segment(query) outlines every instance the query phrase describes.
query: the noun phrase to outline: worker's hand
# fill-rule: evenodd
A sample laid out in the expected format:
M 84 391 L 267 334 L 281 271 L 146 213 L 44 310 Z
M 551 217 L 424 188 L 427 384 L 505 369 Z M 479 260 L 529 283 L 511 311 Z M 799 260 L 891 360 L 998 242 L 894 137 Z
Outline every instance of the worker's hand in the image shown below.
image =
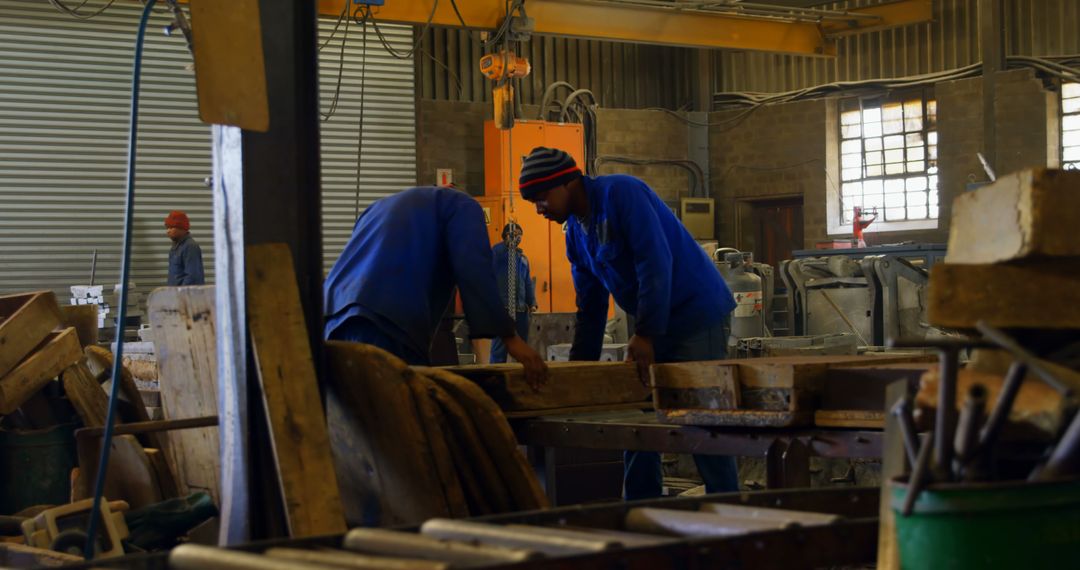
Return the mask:
M 535 313 L 538 311 L 538 306 L 536 305 L 532 305 L 534 306 L 530 307 L 530 312 Z
M 547 382 L 547 366 L 543 358 L 519 336 L 515 334 L 510 337 L 504 337 L 503 341 L 510 355 L 524 366 L 526 381 L 534 391 L 538 391 Z
M 655 361 L 653 342 L 650 338 L 638 335 L 634 335 L 630 339 L 627 346 L 627 351 L 626 360 L 636 362 L 639 379 L 643 385 L 648 388 L 650 385 L 650 367 Z

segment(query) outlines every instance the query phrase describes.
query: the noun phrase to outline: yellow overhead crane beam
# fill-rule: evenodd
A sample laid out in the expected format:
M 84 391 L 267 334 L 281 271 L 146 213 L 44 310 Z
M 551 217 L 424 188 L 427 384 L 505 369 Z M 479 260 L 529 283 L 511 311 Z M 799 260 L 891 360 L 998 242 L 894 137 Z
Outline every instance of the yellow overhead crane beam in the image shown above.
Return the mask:
M 590 0 L 527 0 L 525 6 L 528 16 L 536 20 L 534 33 L 559 36 L 693 47 L 750 50 L 805 55 L 836 55 L 834 36 L 877 30 L 929 21 L 932 17 L 932 0 L 904 0 L 848 10 L 851 19 L 832 17 L 816 22 L 803 19 L 793 21 L 771 17 L 751 17 L 698 9 L 678 9 L 657 1 L 625 2 Z M 376 21 L 421 25 L 427 22 L 435 0 L 385 0 L 385 5 L 373 8 L 373 16 Z M 496 29 L 505 15 L 505 0 L 456 0 L 462 16 L 469 28 Z M 461 25 L 449 0 L 440 0 L 431 22 L 436 25 L 457 27 Z M 345 0 L 319 0 L 319 13 L 335 16 L 340 15 Z

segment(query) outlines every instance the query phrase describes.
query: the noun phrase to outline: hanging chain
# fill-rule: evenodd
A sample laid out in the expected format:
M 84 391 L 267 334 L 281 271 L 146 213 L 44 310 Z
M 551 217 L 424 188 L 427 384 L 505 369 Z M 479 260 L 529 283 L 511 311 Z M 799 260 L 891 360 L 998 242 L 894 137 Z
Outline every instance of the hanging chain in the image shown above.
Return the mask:
M 508 154 L 507 158 L 508 170 L 508 207 L 507 224 L 513 224 L 505 240 L 507 249 L 507 309 L 511 319 L 516 319 L 516 305 L 517 265 L 518 245 L 521 240 L 521 232 L 517 228 L 513 214 L 514 204 L 513 197 L 514 193 L 513 178 L 513 153 L 512 136 L 513 128 L 508 131 Z

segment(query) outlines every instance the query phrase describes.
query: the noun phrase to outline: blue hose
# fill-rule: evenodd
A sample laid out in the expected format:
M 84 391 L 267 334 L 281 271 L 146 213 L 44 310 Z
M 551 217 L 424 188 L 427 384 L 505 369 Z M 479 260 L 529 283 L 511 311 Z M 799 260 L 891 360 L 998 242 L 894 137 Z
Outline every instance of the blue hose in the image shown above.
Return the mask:
M 126 196 L 119 304 L 117 327 L 116 348 L 111 376 L 110 394 L 93 499 L 89 519 L 84 557 L 91 560 L 94 556 L 94 538 L 97 532 L 113 433 L 115 411 L 121 382 L 123 347 L 123 329 L 126 319 L 126 315 L 131 256 L 131 246 L 133 218 L 139 88 L 145 32 L 151 12 L 157 0 L 146 0 L 139 24 L 136 41 L 133 68 L 126 182 Z

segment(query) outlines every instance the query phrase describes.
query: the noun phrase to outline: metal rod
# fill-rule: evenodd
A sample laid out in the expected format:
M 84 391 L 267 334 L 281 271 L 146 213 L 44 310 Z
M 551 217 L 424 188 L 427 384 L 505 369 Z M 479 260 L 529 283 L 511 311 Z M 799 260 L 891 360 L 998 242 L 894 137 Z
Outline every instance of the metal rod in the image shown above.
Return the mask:
M 950 480 L 953 454 L 953 438 L 957 421 L 956 398 L 956 384 L 958 368 L 958 354 L 956 348 L 942 348 L 940 354 L 938 388 L 938 398 L 934 432 L 935 462 L 934 467 L 936 479 L 943 481 Z
M 1055 447 L 1046 465 L 1032 473 L 1030 480 L 1041 481 L 1073 477 L 1080 474 L 1080 413 L 1077 413 L 1074 417 L 1065 433 Z
M 1027 371 L 1027 366 L 1021 362 L 1016 361 L 1011 365 L 1004 379 L 1002 389 L 990 414 L 980 433 L 978 445 L 974 453 L 979 455 L 988 453 L 990 448 L 995 444 L 1000 431 L 1012 408 Z
M 919 448 L 919 443 L 917 431 L 913 416 L 913 411 L 911 402 L 909 398 L 905 396 L 897 402 L 890 412 L 896 417 L 904 441 L 905 449 L 909 464 L 913 466 L 916 461 Z
M 217 415 L 185 419 L 136 422 L 116 425 L 113 430 L 113 435 L 153 433 L 157 432 L 217 426 L 220 422 Z M 104 433 L 105 427 L 90 427 L 77 430 L 76 437 L 101 437 Z
M 978 321 L 975 326 L 985 337 L 1012 354 L 1015 359 L 1025 364 L 1038 377 L 1064 396 L 1071 396 L 1074 391 L 1072 387 L 1062 381 L 1052 372 L 1045 367 L 1045 362 L 1023 347 L 1003 331 L 994 327 L 983 321 Z
M 973 475 L 979 469 L 973 469 L 971 473 L 967 473 L 967 466 L 978 446 L 978 437 L 980 428 L 985 416 L 985 410 L 988 390 L 981 384 L 973 384 L 969 389 L 960 411 L 955 437 L 954 478 L 958 480 L 963 476 Z
M 96 247 L 92 253 L 91 271 L 90 274 L 89 285 L 93 287 L 94 283 L 96 274 L 96 265 L 98 254 Z
M 924 339 L 914 338 L 901 338 L 897 339 L 891 339 L 886 343 L 889 348 L 932 348 L 945 349 L 950 348 L 959 350 L 969 348 L 995 348 L 998 346 L 985 340 L 975 339 L 948 338 Z
M 908 482 L 908 487 L 901 513 L 904 516 L 909 516 L 919 495 L 923 490 L 927 478 L 930 455 L 930 449 L 934 447 L 933 443 L 935 430 L 933 430 L 927 434 L 922 442 L 917 459 Z

